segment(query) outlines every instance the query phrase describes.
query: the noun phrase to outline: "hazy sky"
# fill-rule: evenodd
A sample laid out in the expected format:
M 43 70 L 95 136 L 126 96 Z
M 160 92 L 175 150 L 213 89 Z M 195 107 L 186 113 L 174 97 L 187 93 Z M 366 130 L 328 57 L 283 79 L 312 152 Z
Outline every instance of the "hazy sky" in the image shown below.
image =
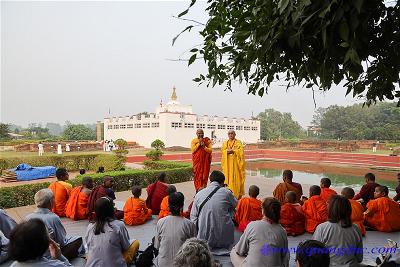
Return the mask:
M 276 86 L 270 89 L 269 94 L 263 97 L 248 95 L 245 85 L 234 84 L 232 92 L 223 91 L 224 87 L 209 88 L 198 85 L 191 80 L 205 70 L 205 65 L 199 61 L 189 68 L 186 63 L 167 60 L 190 57 L 182 53 L 201 42 L 197 29 L 182 35 L 173 47 L 171 39 L 189 24 L 173 18 L 187 7 L 188 2 L 91 2 L 13 2 L 1 1 L 1 101 L 0 118 L 2 122 L 26 125 L 31 122 L 56 122 L 63 123 L 68 120 L 74 123 L 93 123 L 108 115 L 109 108 L 113 116 L 134 114 L 144 111 L 153 112 L 162 99 L 167 102 L 174 84 L 177 89 L 178 100 L 185 104 L 193 104 L 193 113 L 247 118 L 269 108 L 273 108 L 283 112 L 291 112 L 294 118 L 304 126 L 308 125 L 312 119 L 314 108 L 311 90 L 303 88 L 293 88 L 287 93 L 283 87 Z M 350 97 L 345 98 L 345 89 L 337 87 L 325 94 L 316 93 L 317 108 L 334 104 L 345 105 L 357 102 Z M 200 2 L 189 12 L 189 17 L 202 21 L 206 21 L 205 3 Z

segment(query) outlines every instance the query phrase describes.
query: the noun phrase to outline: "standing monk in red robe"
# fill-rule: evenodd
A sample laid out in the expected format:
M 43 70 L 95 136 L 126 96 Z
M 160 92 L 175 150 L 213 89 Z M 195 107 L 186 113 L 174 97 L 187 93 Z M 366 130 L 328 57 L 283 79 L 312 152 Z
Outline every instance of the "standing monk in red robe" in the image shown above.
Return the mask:
M 56 172 L 57 181 L 50 184 L 49 189 L 53 192 L 54 196 L 54 204 L 52 210 L 52 211 L 60 217 L 65 217 L 65 207 L 72 189 L 72 185 L 68 183 L 64 182 L 69 179 L 69 174 L 65 168 L 59 168 Z
M 337 192 L 334 190 L 330 188 L 331 184 L 331 180 L 328 178 L 322 178 L 320 181 L 321 192 L 320 196 L 328 203 L 330 197 L 334 195 L 337 195 Z
M 167 191 L 168 185 L 166 182 L 166 175 L 163 171 L 159 176 L 157 181 L 151 184 L 147 187 L 147 195 L 146 204 L 148 208 L 152 210 L 152 214 L 154 215 L 158 215 L 160 211 L 160 206 L 162 201 L 165 196 L 167 196 Z
M 301 185 L 292 181 L 293 177 L 293 172 L 290 170 L 284 170 L 283 175 L 283 183 L 278 184 L 273 192 L 273 196 L 282 204 L 285 203 L 285 197 L 287 192 L 292 191 L 296 193 L 296 202 L 300 202 L 300 199 L 303 193 Z
M 259 188 L 255 185 L 250 185 L 248 193 L 250 197 L 244 197 L 240 199 L 236 207 L 235 220 L 237 222 L 239 231 L 244 232 L 247 226 L 251 221 L 260 220 L 262 219 L 262 202 L 256 198 L 259 194 Z
M 279 222 L 286 231 L 288 236 L 295 236 L 300 235 L 305 233 L 305 216 L 303 212 L 302 207 L 299 203 L 296 203 L 296 193 L 292 191 L 286 192 L 286 203 L 281 207 L 280 216 L 280 220 Z
M 75 187 L 71 192 L 70 196 L 67 202 L 65 211 L 66 217 L 67 217 L 73 220 L 80 220 L 87 219 L 88 215 L 88 209 L 87 209 L 89 197 L 94 186 L 92 178 L 88 177 L 84 177 L 82 180 L 82 186 Z
M 365 176 L 365 183 L 362 187 L 359 193 L 352 199 L 357 200 L 364 206 L 366 206 L 369 201 L 374 198 L 374 192 L 376 187 L 380 186 L 379 184 L 375 183 L 375 175 L 372 173 L 367 173 Z
M 192 157 L 193 164 L 194 180 L 195 190 L 197 191 L 199 188 L 206 187 L 209 175 L 211 161 L 212 157 L 211 152 L 212 154 L 212 145 L 211 141 L 208 137 L 204 137 L 204 133 L 202 129 L 198 129 L 196 132 L 197 138 L 194 138 L 191 143 Z

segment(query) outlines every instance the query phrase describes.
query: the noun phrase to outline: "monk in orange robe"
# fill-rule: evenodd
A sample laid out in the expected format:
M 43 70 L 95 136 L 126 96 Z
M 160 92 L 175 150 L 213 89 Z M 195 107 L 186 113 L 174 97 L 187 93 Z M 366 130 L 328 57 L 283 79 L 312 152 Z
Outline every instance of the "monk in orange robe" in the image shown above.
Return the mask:
M 151 209 L 148 209 L 144 200 L 140 198 L 141 193 L 143 189 L 139 186 L 133 186 L 132 189 L 132 193 L 133 197 L 131 197 L 126 201 L 123 209 L 124 213 L 124 217 L 123 219 L 125 224 L 128 225 L 139 225 L 143 224 L 150 218 L 151 218 L 152 213 Z
M 176 187 L 173 185 L 169 185 L 167 189 L 167 194 L 169 194 L 165 197 L 163 199 L 160 206 L 160 212 L 158 218 L 159 219 L 160 219 L 169 215 L 170 214 L 169 205 L 169 196 L 174 193 L 177 192 Z
M 305 228 L 308 233 L 313 233 L 318 225 L 328 220 L 328 210 L 326 201 L 320 197 L 321 190 L 320 187 L 316 185 L 310 186 L 310 195 L 309 199 L 305 201 L 302 207 L 303 211 L 305 215 Z
M 285 197 L 287 192 L 292 191 L 296 193 L 296 202 L 300 203 L 300 199 L 303 193 L 301 185 L 292 181 L 293 177 L 293 174 L 291 170 L 285 170 L 283 173 L 283 183 L 278 184 L 273 192 L 273 196 L 282 204 L 285 203 Z
M 374 195 L 375 199 L 369 201 L 367 205 L 367 211 L 365 211 L 365 224 L 370 227 L 379 231 L 384 232 L 392 232 L 400 230 L 400 208 L 398 203 L 388 197 L 389 189 L 385 186 L 380 186 L 375 188 Z
M 68 180 L 69 176 L 68 171 L 64 168 L 59 168 L 56 172 L 57 181 L 51 183 L 49 187 L 48 188 L 53 192 L 54 196 L 54 204 L 52 210 L 52 211 L 60 217 L 65 217 L 65 208 L 70 194 L 72 190 L 72 185 L 68 183 L 64 182 Z
M 364 207 L 358 201 L 353 199 L 355 194 L 354 190 L 350 187 L 346 187 L 342 189 L 341 194 L 343 196 L 347 198 L 350 202 L 352 209 L 351 219 L 352 223 L 358 226 L 363 236 L 365 236 L 366 232 L 364 224 Z
M 158 180 L 154 183 L 150 184 L 147 188 L 147 195 L 146 204 L 148 208 L 152 210 L 152 214 L 154 215 L 158 215 L 160 211 L 160 206 L 162 201 L 165 196 L 167 196 L 167 191 L 168 185 L 166 182 L 166 175 L 164 172 L 159 175 Z
M 331 180 L 328 178 L 322 178 L 320 182 L 321 192 L 320 196 L 321 196 L 322 200 L 323 198 L 328 204 L 329 198 L 333 195 L 337 195 L 337 192 L 334 190 L 330 188 L 331 184 Z
M 296 193 L 292 191 L 286 192 L 286 203 L 281 207 L 280 218 L 280 223 L 286 231 L 288 236 L 295 236 L 300 235 L 305 233 L 305 216 L 303 212 L 302 207 L 299 203 L 296 203 Z
M 70 196 L 67 202 L 65 211 L 66 217 L 67 217 L 73 220 L 82 220 L 88 218 L 88 211 L 87 207 L 88 205 L 89 197 L 94 186 L 92 178 L 88 177 L 84 177 L 82 180 L 82 186 L 75 187 L 71 192 Z
M 194 138 L 191 143 L 192 158 L 193 164 L 194 184 L 196 191 L 202 187 L 206 187 L 207 184 L 212 156 L 212 142 L 208 137 L 204 137 L 204 133 L 202 129 L 198 129 L 196 132 L 197 138 Z
M 238 225 L 238 230 L 243 232 L 247 226 L 251 221 L 260 220 L 262 219 L 262 202 L 256 198 L 259 194 L 259 188 L 255 185 L 250 185 L 248 193 L 250 197 L 244 197 L 240 199 L 237 205 L 234 219 Z

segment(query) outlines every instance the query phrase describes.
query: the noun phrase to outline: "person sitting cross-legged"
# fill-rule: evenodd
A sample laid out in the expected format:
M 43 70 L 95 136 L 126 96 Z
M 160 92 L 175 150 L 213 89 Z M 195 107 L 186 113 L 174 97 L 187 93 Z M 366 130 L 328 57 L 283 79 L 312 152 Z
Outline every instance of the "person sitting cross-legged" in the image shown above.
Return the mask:
M 51 210 L 54 204 L 54 197 L 53 192 L 49 189 L 41 189 L 35 194 L 34 199 L 37 209 L 32 213 L 26 216 L 26 220 L 39 219 L 43 221 L 50 232 L 50 236 L 55 242 L 59 244 L 63 256 L 70 260 L 77 257 L 85 251 L 82 245 L 82 237 L 72 236 L 68 237 L 65 229 L 61 221 L 59 216 L 52 212 Z
M 166 182 L 166 173 L 162 172 L 156 181 L 148 186 L 146 190 L 147 190 L 147 196 L 146 203 L 147 207 L 151 209 L 153 215 L 158 215 L 160 211 L 160 206 L 163 199 L 165 197 L 168 195 L 167 192 L 168 185 Z
M 296 193 L 292 191 L 288 191 L 286 194 L 286 202 L 281 208 L 280 219 L 280 223 L 286 231 L 288 236 L 295 236 L 300 235 L 305 233 L 305 216 L 303 212 L 302 207 L 299 203 L 296 203 Z
M 151 209 L 148 209 L 144 200 L 140 198 L 142 190 L 143 189 L 139 186 L 133 186 L 132 189 L 132 193 L 133 197 L 128 198 L 124 206 L 124 223 L 127 225 L 139 225 L 143 224 L 148 220 L 151 218 L 152 213 Z
M 170 195 L 176 192 L 177 192 L 176 187 L 173 185 L 168 185 L 167 192 L 168 195 L 164 197 L 160 205 L 160 211 L 158 217 L 158 219 L 160 219 L 169 215 L 170 214 L 169 205 L 169 201 L 168 203 L 169 197 Z
M 308 233 L 313 233 L 318 225 L 326 221 L 328 217 L 328 213 L 327 204 L 325 200 L 320 197 L 321 190 L 319 186 L 315 185 L 310 187 L 309 194 L 310 198 L 304 202 L 302 208 L 305 215 L 305 228 Z
M 56 173 L 57 181 L 51 183 L 49 187 L 48 188 L 53 192 L 54 196 L 54 204 L 52 210 L 54 213 L 61 217 L 65 217 L 65 210 L 68 199 L 72 190 L 72 185 L 66 182 L 69 178 L 69 174 L 65 168 L 60 168 L 56 170 Z
M 365 236 L 366 232 L 366 230 L 364 224 L 364 209 L 361 203 L 360 204 L 357 200 L 353 200 L 355 193 L 353 189 L 349 187 L 346 187 L 342 189 L 341 194 L 343 196 L 347 198 L 350 202 L 352 210 L 351 217 L 352 223 L 357 225 L 359 228 L 363 236 Z
M 84 177 L 82 180 L 82 185 L 74 188 L 71 192 L 68 200 L 66 206 L 65 212 L 65 216 L 73 220 L 83 220 L 88 218 L 88 205 L 89 197 L 92 191 L 93 187 L 93 182 L 92 178 L 88 177 Z
M 160 252 L 154 262 L 156 266 L 165 267 L 173 266 L 173 260 L 179 249 L 185 241 L 185 240 L 196 236 L 197 233 L 195 224 L 189 220 L 181 216 L 183 210 L 184 200 L 184 195 L 180 192 L 175 192 L 169 195 L 169 205 L 170 215 L 160 219 L 157 223 L 155 240 L 154 241 L 154 247 Z
M 235 216 L 235 220 L 238 225 L 238 230 L 243 232 L 248 224 L 252 221 L 258 220 L 262 219 L 262 202 L 256 198 L 259 194 L 259 188 L 255 185 L 250 185 L 248 193 L 250 197 L 242 197 L 237 204 Z
M 374 195 L 375 199 L 369 201 L 367 205 L 367 211 L 365 211 L 365 225 L 382 232 L 392 232 L 400 230 L 400 208 L 398 203 L 388 197 L 389 189 L 385 186 L 379 186 L 375 188 Z
M 379 184 L 375 182 L 376 178 L 374 174 L 372 173 L 368 173 L 366 174 L 365 175 L 365 183 L 362 187 L 359 193 L 354 196 L 354 200 L 357 200 L 365 207 L 371 199 L 374 199 L 374 192 L 376 187 L 380 186 Z
M 95 222 L 88 225 L 85 236 L 85 242 L 88 248 L 86 267 L 106 267 L 110 266 L 117 267 L 125 267 L 132 262 L 135 258 L 136 253 L 139 248 L 139 242 L 136 240 L 130 242 L 129 234 L 125 226 L 124 222 L 115 219 L 114 214 L 114 207 L 112 199 L 105 197 L 100 197 L 95 204 L 95 214 L 96 212 Z
M 337 195 L 337 192 L 331 188 L 330 189 L 331 184 L 331 180 L 328 178 L 322 178 L 320 181 L 321 195 L 320 193 L 321 198 L 328 202 L 330 197 L 333 195 Z
M 282 176 L 283 182 L 278 184 L 274 190 L 273 195 L 282 205 L 285 201 L 285 196 L 288 191 L 292 191 L 296 193 L 296 202 L 300 202 L 301 197 L 303 193 L 302 187 L 300 183 L 293 182 L 293 172 L 290 170 L 284 170 Z

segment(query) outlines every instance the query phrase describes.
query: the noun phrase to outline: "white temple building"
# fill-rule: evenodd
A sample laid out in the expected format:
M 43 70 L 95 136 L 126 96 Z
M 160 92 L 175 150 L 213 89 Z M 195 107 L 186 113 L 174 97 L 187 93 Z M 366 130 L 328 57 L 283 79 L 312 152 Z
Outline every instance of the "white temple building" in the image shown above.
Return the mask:
M 115 140 L 121 138 L 129 142 L 135 142 L 147 148 L 151 147 L 151 143 L 156 139 L 160 139 L 164 142 L 166 147 L 180 146 L 181 147 L 189 148 L 192 140 L 196 135 L 196 130 L 200 128 L 204 130 L 205 136 L 213 139 L 215 147 L 220 147 L 223 141 L 228 138 L 227 134 L 228 130 L 235 130 L 236 134 L 236 138 L 245 143 L 255 143 L 259 141 L 260 137 L 260 121 L 252 119 L 232 118 L 194 114 L 191 105 L 183 105 L 177 99 L 176 90 L 174 86 L 171 100 L 166 104 L 160 104 L 156 109 L 155 113 L 145 113 L 129 116 L 104 118 L 104 140 Z

